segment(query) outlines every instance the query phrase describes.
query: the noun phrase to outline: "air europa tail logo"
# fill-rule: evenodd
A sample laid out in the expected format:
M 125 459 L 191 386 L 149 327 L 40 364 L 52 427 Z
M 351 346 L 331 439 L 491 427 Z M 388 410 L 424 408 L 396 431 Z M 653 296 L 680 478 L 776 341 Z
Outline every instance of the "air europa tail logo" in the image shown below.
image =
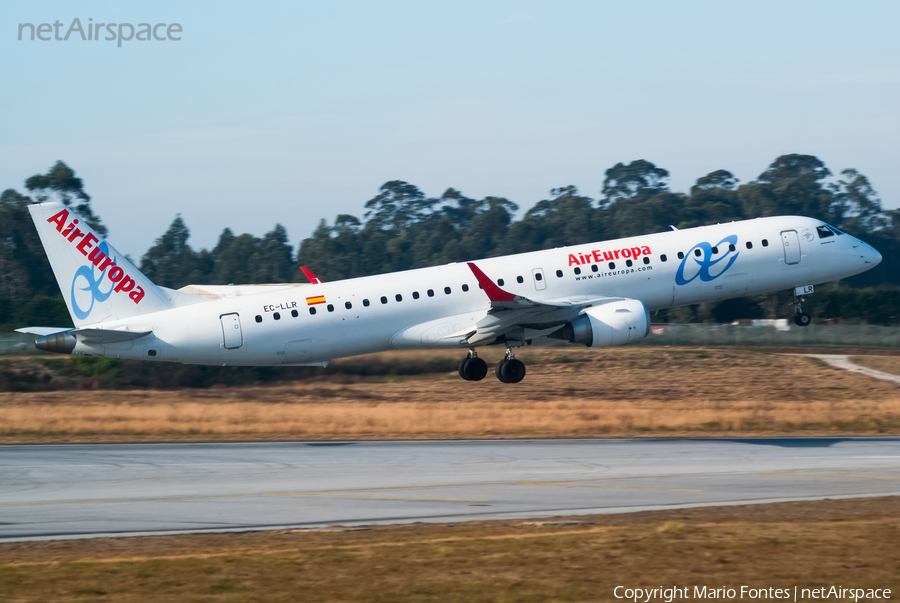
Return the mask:
M 609 251 L 593 250 L 586 253 L 570 253 L 568 256 L 568 267 L 593 263 L 598 263 L 604 261 L 613 261 L 619 259 L 636 259 L 642 255 L 650 255 L 652 250 L 647 246 L 616 249 Z
M 70 214 L 65 208 L 46 221 L 55 225 L 56 230 L 83 255 L 89 260 L 90 264 L 81 267 L 76 271 L 72 284 L 71 299 L 73 312 L 79 320 L 90 316 L 95 301 L 105 302 L 112 293 L 125 293 L 135 304 L 139 304 L 145 295 L 143 288 L 116 263 L 116 258 L 112 257 L 107 242 L 101 242 L 92 232 L 83 232 L 77 226 L 80 221 L 76 218 L 67 224 Z M 90 304 L 80 303 L 76 291 L 90 292 Z M 109 283 L 105 290 L 102 284 L 104 276 Z
M 719 277 L 732 266 L 740 253 L 734 251 L 737 241 L 737 235 L 729 235 L 714 246 L 707 242 L 698 243 L 686 254 L 677 271 L 675 279 L 677 285 L 686 285 L 699 277 L 701 281 L 708 282 Z M 727 245 L 722 252 L 722 245 Z

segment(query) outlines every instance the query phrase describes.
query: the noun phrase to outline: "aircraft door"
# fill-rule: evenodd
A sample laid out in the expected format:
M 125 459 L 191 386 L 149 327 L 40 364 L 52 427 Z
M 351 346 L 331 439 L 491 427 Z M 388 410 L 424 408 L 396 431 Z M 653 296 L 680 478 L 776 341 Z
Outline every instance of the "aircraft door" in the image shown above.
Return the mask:
M 236 349 L 241 347 L 243 342 L 242 332 L 238 313 L 223 314 L 220 317 L 223 333 L 223 340 L 225 349 Z
M 536 268 L 532 270 L 534 285 L 536 290 L 542 290 L 546 289 L 546 283 L 545 276 L 541 268 Z
M 792 230 L 781 231 L 781 235 L 784 249 L 785 263 L 788 264 L 798 264 L 801 260 L 801 253 L 799 240 L 797 232 L 798 231 Z

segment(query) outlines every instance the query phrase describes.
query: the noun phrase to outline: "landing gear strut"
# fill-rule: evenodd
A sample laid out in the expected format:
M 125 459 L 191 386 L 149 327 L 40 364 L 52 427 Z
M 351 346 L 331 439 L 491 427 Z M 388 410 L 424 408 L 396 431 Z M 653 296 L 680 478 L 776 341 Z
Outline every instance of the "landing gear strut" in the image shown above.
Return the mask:
M 458 369 L 459 374 L 464 380 L 473 381 L 478 381 L 483 379 L 487 374 L 488 370 L 487 363 L 482 359 L 478 357 L 474 349 L 470 349 L 468 355 L 459 362 Z
M 507 348 L 506 357 L 496 365 L 495 373 L 498 379 L 504 383 L 518 383 L 524 378 L 526 371 L 524 363 L 515 358 L 511 348 Z
M 809 314 L 802 311 L 801 304 L 805 299 L 797 295 L 795 290 L 794 300 L 793 304 L 795 309 L 794 321 L 796 325 L 804 327 L 809 325 L 811 321 L 811 317 Z

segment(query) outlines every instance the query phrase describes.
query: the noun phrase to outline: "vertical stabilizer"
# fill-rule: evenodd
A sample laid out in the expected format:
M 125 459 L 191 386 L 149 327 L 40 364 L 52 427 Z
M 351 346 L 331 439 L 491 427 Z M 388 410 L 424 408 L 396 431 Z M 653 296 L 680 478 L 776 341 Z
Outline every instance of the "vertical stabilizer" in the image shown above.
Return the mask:
M 170 306 L 169 298 L 111 245 L 98 236 L 96 232 L 69 208 L 58 201 L 28 206 L 29 210 L 73 321 L 77 327 L 112 320 L 122 319 L 166 309 Z

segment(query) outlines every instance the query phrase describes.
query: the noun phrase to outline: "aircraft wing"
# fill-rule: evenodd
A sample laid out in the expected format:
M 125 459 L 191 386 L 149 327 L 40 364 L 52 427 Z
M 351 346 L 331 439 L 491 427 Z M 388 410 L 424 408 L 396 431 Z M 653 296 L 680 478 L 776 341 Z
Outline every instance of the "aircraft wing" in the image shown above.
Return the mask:
M 497 285 L 479 268 L 473 263 L 469 261 L 468 266 L 489 298 L 491 306 L 485 317 L 476 323 L 476 330 L 461 334 L 454 334 L 447 337 L 463 337 L 471 345 L 490 343 L 502 336 L 514 339 L 525 340 L 549 335 L 577 317 L 585 308 L 624 299 L 619 297 L 597 297 L 585 296 L 541 301 L 537 301 L 505 291 Z

